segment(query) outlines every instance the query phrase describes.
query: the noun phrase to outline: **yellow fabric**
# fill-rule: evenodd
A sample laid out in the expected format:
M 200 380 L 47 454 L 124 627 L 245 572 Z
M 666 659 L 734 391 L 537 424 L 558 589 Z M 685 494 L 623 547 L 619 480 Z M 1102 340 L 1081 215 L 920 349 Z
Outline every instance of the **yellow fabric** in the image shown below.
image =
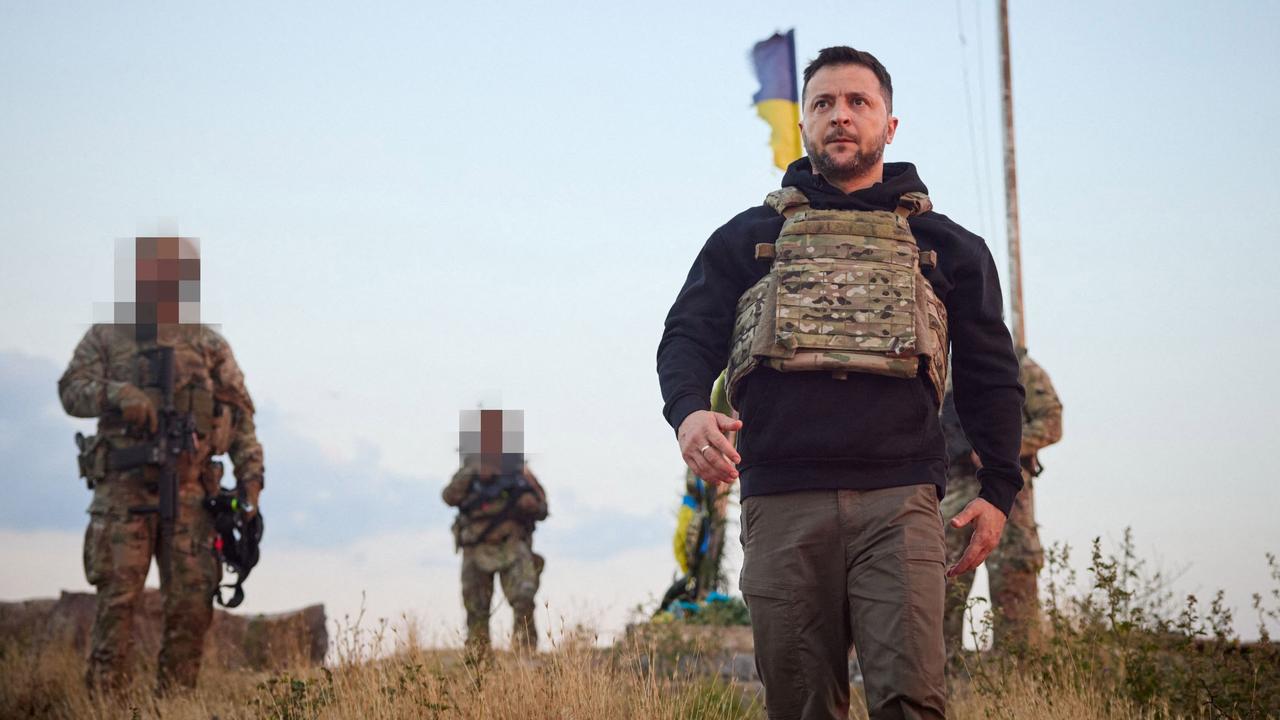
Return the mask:
M 802 146 L 799 126 L 799 111 L 798 104 L 788 100 L 770 99 L 762 101 L 756 105 L 758 115 L 770 125 L 772 129 L 770 144 L 773 150 L 775 165 L 784 171 L 790 163 L 802 156 Z
M 682 573 L 688 574 L 690 569 L 686 546 L 689 527 L 694 517 L 694 510 L 689 506 L 682 504 L 678 510 L 677 523 L 673 540 L 673 546 L 675 557 Z
M 714 385 L 711 397 L 711 409 L 716 412 L 731 416 L 733 411 L 728 402 L 725 386 L 726 371 L 722 371 Z

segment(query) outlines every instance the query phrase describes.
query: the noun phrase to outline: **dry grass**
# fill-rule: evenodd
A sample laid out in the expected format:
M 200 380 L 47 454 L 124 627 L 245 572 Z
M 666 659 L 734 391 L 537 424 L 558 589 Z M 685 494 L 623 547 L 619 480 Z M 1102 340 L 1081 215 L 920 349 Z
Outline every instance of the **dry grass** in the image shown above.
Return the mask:
M 1163 705 L 1156 707 L 1140 707 L 1134 702 L 1117 697 L 1086 682 L 1063 682 L 1065 678 L 1056 678 L 1049 688 L 1038 680 L 1024 674 L 1013 674 L 1001 678 L 1002 686 L 997 695 L 974 693 L 966 690 L 952 694 L 950 715 L 961 720 L 1016 719 L 1031 718 L 1047 720 L 1153 720 L 1159 717 L 1178 717 L 1167 712 Z
M 327 668 L 297 668 L 272 674 L 206 668 L 197 692 L 157 699 L 152 692 L 153 667 L 140 663 L 134 685 L 118 697 L 94 699 L 82 686 L 83 658 L 66 648 L 26 651 L 9 644 L 0 655 L 0 718 L 133 718 L 198 719 L 277 718 L 281 720 L 438 718 L 454 720 L 561 720 L 615 718 L 690 720 L 764 719 L 765 714 L 753 691 L 706 675 L 662 676 L 641 669 L 662 666 L 659 647 L 601 650 L 580 636 L 561 638 L 554 650 L 530 659 L 499 652 L 490 663 L 467 664 L 459 651 L 423 649 L 404 639 L 391 655 L 369 660 L 365 655 L 376 643 L 346 641 L 347 654 Z M 952 699 L 951 717 L 959 719 L 1023 718 L 1140 720 L 1154 715 L 1075 679 L 1047 686 L 1027 676 L 1002 677 L 998 691 L 978 693 L 962 687 Z M 860 697 L 855 692 L 853 718 L 865 718 Z
M 91 695 L 83 686 L 84 658 L 65 645 L 36 649 L 0 639 L 0 718 L 139 718 L 194 719 L 277 718 L 281 720 L 431 718 L 453 719 L 700 718 L 711 720 L 762 716 L 741 689 L 712 677 L 688 673 L 677 679 L 645 671 L 660 664 L 653 659 L 657 648 L 600 649 L 593 636 L 577 628 L 552 640 L 553 651 L 528 658 L 501 652 L 481 661 L 469 661 L 460 650 L 424 648 L 413 631 L 389 631 L 385 623 L 368 633 L 357 625 L 340 629 L 332 650 L 336 660 L 325 668 L 309 668 L 299 662 L 273 673 L 229 670 L 211 665 L 203 669 L 197 691 L 159 698 L 153 693 L 154 663 L 139 658 L 132 685 L 120 694 L 105 698 Z
M 267 673 L 205 667 L 197 692 L 157 699 L 152 692 L 153 666 L 139 666 L 133 687 L 110 699 L 91 697 L 82 684 L 84 659 L 66 646 L 24 647 L 16 638 L 0 638 L 0 718 L 164 718 L 174 720 L 260 718 L 284 720 L 433 718 L 455 720 L 569 720 L 586 719 L 755 720 L 766 716 L 753 688 L 728 683 L 711 671 L 727 636 L 710 626 L 652 625 L 611 649 L 598 648 L 591 633 L 573 627 L 546 639 L 552 650 L 527 659 L 501 653 L 486 663 L 467 662 L 457 650 L 426 649 L 409 622 L 401 632 L 383 624 L 367 632 L 356 622 L 339 626 L 327 668 L 294 663 Z M 967 671 L 957 673 L 948 716 L 958 720 L 1043 718 L 1053 720 L 1172 720 L 1280 718 L 1280 645 L 1270 640 L 1266 623 L 1280 621 L 1280 560 L 1267 557 L 1272 590 L 1255 596 L 1260 641 L 1244 644 L 1231 632 L 1232 618 L 1219 593 L 1205 609 L 1192 595 L 1179 607 L 1156 575 L 1147 578 L 1127 532 L 1119 556 L 1107 556 L 1093 543 L 1089 584 L 1078 588 L 1067 562 L 1068 548 L 1052 549 L 1046 574 L 1049 636 L 1044 646 L 966 656 Z M 855 690 L 851 718 L 866 718 L 862 700 Z

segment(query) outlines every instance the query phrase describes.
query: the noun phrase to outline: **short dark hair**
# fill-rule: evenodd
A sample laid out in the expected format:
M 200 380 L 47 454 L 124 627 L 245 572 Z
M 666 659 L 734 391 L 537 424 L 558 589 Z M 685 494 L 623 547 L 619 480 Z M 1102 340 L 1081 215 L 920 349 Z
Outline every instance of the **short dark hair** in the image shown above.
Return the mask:
M 833 46 L 821 50 L 816 58 L 807 65 L 803 74 L 803 85 L 801 97 L 804 98 L 810 80 L 819 69 L 826 66 L 849 65 L 860 65 L 872 71 L 879 81 L 888 112 L 892 114 L 892 100 L 893 92 L 890 74 L 880 61 L 871 53 L 846 46 Z

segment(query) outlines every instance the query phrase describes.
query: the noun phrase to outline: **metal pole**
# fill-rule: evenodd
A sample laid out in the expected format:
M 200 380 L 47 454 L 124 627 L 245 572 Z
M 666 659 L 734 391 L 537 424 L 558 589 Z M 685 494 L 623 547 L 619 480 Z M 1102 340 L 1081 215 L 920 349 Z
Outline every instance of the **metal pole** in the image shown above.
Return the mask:
M 1024 318 L 1023 290 L 1020 255 L 1020 237 L 1017 192 L 1015 151 L 1008 21 L 1008 0 L 998 0 L 1001 46 L 1002 96 L 1007 233 L 1010 270 L 1011 324 L 1015 346 L 1023 350 L 1026 346 Z

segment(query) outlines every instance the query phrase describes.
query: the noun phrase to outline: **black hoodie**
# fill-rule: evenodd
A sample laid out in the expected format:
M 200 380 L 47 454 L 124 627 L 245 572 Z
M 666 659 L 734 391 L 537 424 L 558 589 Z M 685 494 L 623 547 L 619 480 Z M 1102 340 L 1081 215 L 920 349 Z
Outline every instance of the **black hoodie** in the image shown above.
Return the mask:
M 743 496 L 813 489 L 871 489 L 934 482 L 940 498 L 945 491 L 947 459 L 936 403 L 923 377 L 907 379 L 855 372 L 842 381 L 825 372 L 782 372 L 760 367 L 747 375 L 735 397 L 743 426 L 738 441 Z M 954 392 L 960 420 L 983 464 L 980 495 L 1007 514 L 1022 483 L 1018 462 L 1023 392 L 1018 380 L 1018 362 L 1002 315 L 1003 305 L 996 268 L 984 241 L 939 213 L 927 212 L 908 220 L 921 250 L 937 250 L 938 264 L 925 273 L 948 312 Z M 755 245 L 775 242 L 785 218 L 765 204 L 744 211 L 714 232 L 699 253 L 668 315 L 656 358 L 666 419 L 676 430 L 691 412 L 708 409 L 711 385 L 726 365 L 738 298 L 768 271 L 768 262 L 754 260 Z M 900 194 L 927 191 L 911 163 L 885 163 L 882 182 L 848 195 L 813 173 L 806 157 L 790 165 L 781 184 L 801 189 L 815 209 L 894 210 Z

